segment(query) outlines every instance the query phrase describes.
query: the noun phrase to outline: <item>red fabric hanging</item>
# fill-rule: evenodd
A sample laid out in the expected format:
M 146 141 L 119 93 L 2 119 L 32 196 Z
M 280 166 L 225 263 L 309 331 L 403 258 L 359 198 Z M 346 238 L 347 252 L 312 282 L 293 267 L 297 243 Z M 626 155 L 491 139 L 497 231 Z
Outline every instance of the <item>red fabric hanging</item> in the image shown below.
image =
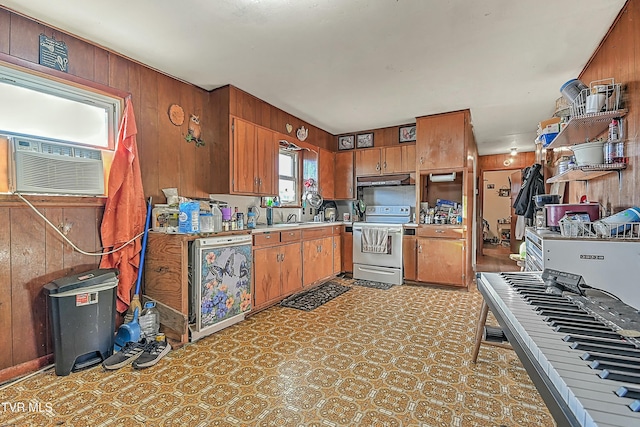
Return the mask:
M 144 231 L 146 215 L 146 207 L 137 150 L 136 139 L 137 130 L 134 113 L 131 101 L 127 98 L 124 113 L 118 135 L 117 145 L 109 176 L 108 195 L 101 227 L 101 233 L 102 245 L 105 252 L 118 247 Z M 112 254 L 102 256 L 100 268 L 116 268 L 120 271 L 117 292 L 116 310 L 121 313 L 125 312 L 130 304 L 132 288 L 136 283 L 140 258 L 142 236 L 121 250 Z

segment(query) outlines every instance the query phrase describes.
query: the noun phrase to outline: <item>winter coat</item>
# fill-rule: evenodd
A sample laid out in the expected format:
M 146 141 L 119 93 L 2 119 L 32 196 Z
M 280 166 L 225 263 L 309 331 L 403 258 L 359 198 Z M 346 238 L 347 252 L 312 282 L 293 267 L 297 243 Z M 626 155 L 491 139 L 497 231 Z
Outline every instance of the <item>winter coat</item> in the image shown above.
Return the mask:
M 513 205 L 516 215 L 523 216 L 528 219 L 533 219 L 535 210 L 535 204 L 532 198 L 536 195 L 545 193 L 544 179 L 541 172 L 542 164 L 536 163 L 529 167 L 525 168 L 523 175 L 524 175 L 523 184 Z

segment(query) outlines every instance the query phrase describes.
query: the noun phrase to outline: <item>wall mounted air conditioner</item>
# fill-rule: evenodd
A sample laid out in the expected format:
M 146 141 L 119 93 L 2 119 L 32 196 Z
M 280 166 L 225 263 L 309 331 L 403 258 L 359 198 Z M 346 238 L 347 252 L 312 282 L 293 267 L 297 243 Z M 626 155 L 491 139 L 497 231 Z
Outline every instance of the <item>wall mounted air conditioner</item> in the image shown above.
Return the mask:
M 104 180 L 102 154 L 100 150 L 92 149 L 74 145 L 35 139 L 19 137 L 12 137 L 11 144 L 12 191 L 23 193 L 80 195 L 88 195 L 97 196 L 104 195 Z

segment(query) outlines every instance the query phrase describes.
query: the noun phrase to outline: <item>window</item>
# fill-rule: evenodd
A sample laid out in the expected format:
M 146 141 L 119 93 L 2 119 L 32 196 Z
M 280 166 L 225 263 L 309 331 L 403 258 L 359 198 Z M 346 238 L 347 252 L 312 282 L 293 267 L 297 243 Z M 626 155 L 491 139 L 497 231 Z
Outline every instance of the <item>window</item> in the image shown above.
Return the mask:
M 292 151 L 280 150 L 279 155 L 279 196 L 281 205 L 299 205 L 299 182 L 298 178 L 299 162 L 299 156 L 298 152 Z
M 0 133 L 16 135 L 41 137 L 103 148 L 114 149 L 121 106 L 121 99 L 17 70 L 0 65 Z

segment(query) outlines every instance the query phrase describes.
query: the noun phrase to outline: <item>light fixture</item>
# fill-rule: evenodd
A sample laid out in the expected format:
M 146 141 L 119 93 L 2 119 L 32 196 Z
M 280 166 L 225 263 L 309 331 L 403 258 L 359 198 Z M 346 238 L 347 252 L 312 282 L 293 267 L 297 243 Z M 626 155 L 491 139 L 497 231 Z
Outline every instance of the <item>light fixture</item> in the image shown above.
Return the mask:
M 513 147 L 514 148 L 511 148 L 510 154 L 511 156 L 515 156 L 517 153 L 517 148 Z
M 509 166 L 513 163 L 514 159 L 512 158 L 508 158 L 504 160 L 503 163 L 504 166 Z

